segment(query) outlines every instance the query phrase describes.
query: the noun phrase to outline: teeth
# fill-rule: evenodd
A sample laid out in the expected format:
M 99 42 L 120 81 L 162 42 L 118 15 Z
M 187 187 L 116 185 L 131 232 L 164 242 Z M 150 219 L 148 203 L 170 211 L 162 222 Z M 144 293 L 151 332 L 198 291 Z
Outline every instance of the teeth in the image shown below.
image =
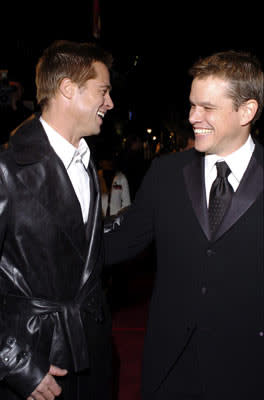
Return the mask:
M 212 134 L 213 132 L 213 130 L 205 129 L 194 129 L 194 133 L 197 135 L 205 135 Z
M 97 115 L 100 116 L 101 118 L 105 118 L 104 117 L 105 114 L 103 112 L 99 111 L 98 110 Z

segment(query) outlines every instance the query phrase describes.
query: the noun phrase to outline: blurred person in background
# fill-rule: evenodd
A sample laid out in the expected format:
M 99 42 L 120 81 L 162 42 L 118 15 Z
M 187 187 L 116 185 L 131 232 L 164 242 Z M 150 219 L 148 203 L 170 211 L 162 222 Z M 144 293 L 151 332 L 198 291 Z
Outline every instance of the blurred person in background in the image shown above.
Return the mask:
M 117 214 L 121 210 L 131 204 L 130 197 L 129 185 L 126 177 L 116 166 L 116 162 L 113 154 L 105 154 L 98 163 L 100 167 L 98 171 L 98 175 L 101 189 L 102 209 L 103 215 L 104 217 Z
M 28 117 L 31 115 L 33 110 L 27 107 L 24 103 L 23 98 L 23 94 L 24 90 L 22 84 L 17 81 L 10 81 L 8 77 L 8 70 L 0 70 L 0 118 L 1 122 L 0 139 L 0 146 L 2 150 L 7 147 L 10 135 L 12 130 L 14 129 Z

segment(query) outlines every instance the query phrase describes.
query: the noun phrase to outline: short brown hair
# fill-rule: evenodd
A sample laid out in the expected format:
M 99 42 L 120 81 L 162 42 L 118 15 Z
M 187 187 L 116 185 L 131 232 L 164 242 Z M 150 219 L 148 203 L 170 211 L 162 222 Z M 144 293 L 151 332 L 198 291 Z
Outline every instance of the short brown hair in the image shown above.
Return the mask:
M 79 43 L 62 40 L 54 42 L 51 46 L 44 50 L 43 54 L 39 60 L 36 67 L 36 76 L 37 98 L 38 103 L 42 108 L 46 106 L 51 98 L 54 96 L 62 80 L 67 77 L 80 86 L 83 86 L 87 80 L 95 77 L 95 71 L 93 67 L 94 62 L 101 62 L 106 65 L 109 70 L 111 68 L 113 60 L 111 54 L 94 43 Z
M 264 76 L 261 65 L 258 59 L 249 53 L 230 50 L 229 51 L 216 53 L 210 56 L 204 58 L 197 61 L 189 71 L 190 75 L 194 78 L 202 79 L 213 75 L 229 82 L 230 84 L 227 95 L 233 100 L 234 106 L 236 110 L 245 102 L 251 99 L 257 100 L 258 106 L 258 110 L 252 122 L 253 124 L 261 115 L 264 103 Z

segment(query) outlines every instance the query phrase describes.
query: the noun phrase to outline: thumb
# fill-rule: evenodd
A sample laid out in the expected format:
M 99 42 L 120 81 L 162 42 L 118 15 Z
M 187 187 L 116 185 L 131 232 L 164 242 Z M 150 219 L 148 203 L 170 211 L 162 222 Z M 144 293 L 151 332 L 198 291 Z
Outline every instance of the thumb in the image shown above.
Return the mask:
M 51 365 L 50 368 L 49 373 L 50 375 L 59 376 L 63 376 L 67 374 L 69 372 L 65 369 L 62 369 L 58 367 Z

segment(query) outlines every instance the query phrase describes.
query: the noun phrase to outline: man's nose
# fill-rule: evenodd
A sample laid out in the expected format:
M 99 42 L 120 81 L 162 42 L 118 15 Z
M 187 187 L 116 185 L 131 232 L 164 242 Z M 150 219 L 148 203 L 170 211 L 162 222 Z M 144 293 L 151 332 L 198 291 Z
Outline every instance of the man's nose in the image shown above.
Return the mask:
M 189 121 L 192 125 L 197 122 L 200 122 L 202 119 L 202 110 L 197 107 L 192 106 L 189 113 Z
M 110 95 L 109 93 L 106 98 L 106 105 L 108 110 L 110 110 L 114 108 L 114 104 Z

